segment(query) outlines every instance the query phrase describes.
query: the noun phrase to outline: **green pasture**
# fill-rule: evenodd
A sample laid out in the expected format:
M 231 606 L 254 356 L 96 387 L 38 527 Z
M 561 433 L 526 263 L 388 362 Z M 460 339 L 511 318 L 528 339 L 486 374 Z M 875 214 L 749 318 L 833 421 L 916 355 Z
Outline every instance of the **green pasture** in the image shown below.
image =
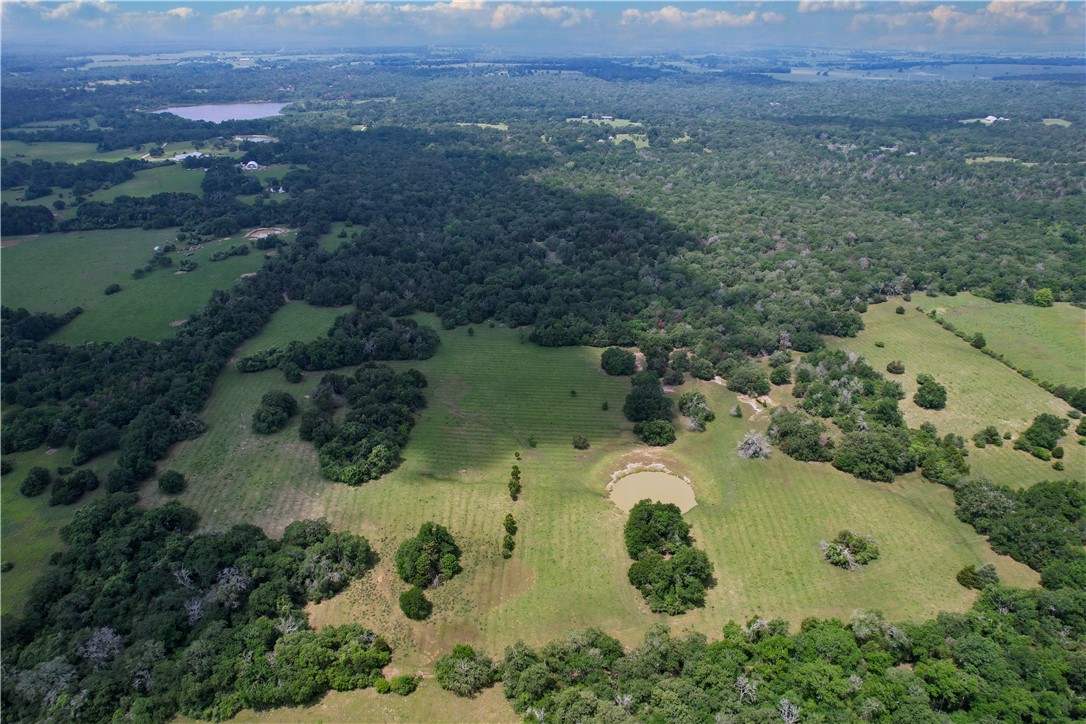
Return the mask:
M 186 169 L 180 165 L 171 164 L 151 168 L 136 172 L 133 178 L 120 184 L 91 193 L 85 197 L 88 201 L 111 202 L 120 196 L 148 197 L 158 193 L 170 192 L 187 193 L 202 195 L 201 183 L 203 178 L 203 171 L 195 169 Z M 53 194 L 27 201 L 22 201 L 23 187 L 0 191 L 0 200 L 10 203 L 25 205 L 42 205 L 53 210 L 53 203 L 59 199 L 70 205 L 73 197 L 69 189 L 56 189 Z M 65 209 L 53 212 L 59 219 L 67 219 L 75 216 L 78 207 L 69 205 Z
M 294 340 L 307 341 L 323 336 L 331 326 L 336 317 L 354 310 L 350 306 L 335 308 L 314 307 L 303 302 L 289 302 L 278 311 L 257 337 L 252 338 L 239 348 L 236 356 L 240 357 L 250 355 L 273 347 L 284 346 Z
M 489 123 L 469 122 L 459 122 L 455 124 L 461 127 L 472 126 L 484 129 L 490 129 L 504 131 L 510 130 L 508 124 L 504 123 L 493 124 Z
M 711 382 L 686 384 L 705 392 L 720 416 L 705 433 L 680 432 L 676 445 L 660 450 L 639 445 L 620 411 L 629 380 L 609 377 L 598 370 L 599 349 L 539 348 L 524 340 L 524 332 L 482 325 L 443 332 L 439 352 L 430 360 L 394 364 L 397 368 L 417 367 L 429 378 L 428 400 L 397 472 L 357 488 L 320 480 L 314 447 L 297 439 L 297 420 L 277 435 L 259 436 L 248 431 L 251 414 L 266 390 L 286 389 L 303 401 L 321 375 L 314 372 L 293 386 L 277 371 L 243 375 L 229 367 L 217 382 L 204 415 L 211 427 L 203 437 L 178 445 L 161 465 L 185 472 L 190 486 L 180 499 L 201 512 L 204 530 L 217 530 L 248 521 L 277 536 L 292 519 L 326 516 L 335 527 L 366 535 L 381 558 L 375 570 L 338 597 L 310 608 L 314 625 L 364 622 L 390 639 L 399 671 L 425 670 L 455 643 L 470 642 L 496 654 L 519 637 L 536 646 L 575 627 L 599 626 L 631 644 L 658 620 L 714 635 L 728 619 L 746 620 L 750 615 L 782 616 L 797 624 L 806 616 L 849 616 L 856 609 L 878 608 L 894 619 L 923 619 L 938 611 L 967 609 L 975 594 L 957 585 L 953 575 L 965 564 L 994 561 L 1007 582 L 1032 586 L 1037 576 L 1020 564 L 993 554 L 981 538 L 954 517 L 951 492 L 912 475 L 893 485 L 865 483 L 823 465 L 799 463 L 777 454 L 769 461 L 740 461 L 734 448 L 746 429 L 766 426 L 766 413 L 739 420 L 726 415 L 736 396 Z M 623 514 L 609 502 L 606 486 L 612 472 L 633 463 L 660 462 L 692 480 L 700 503 L 688 515 L 699 543 L 714 561 L 719 582 L 704 608 L 674 619 L 652 614 L 625 578 L 629 562 L 622 543 Z M 391 565 L 397 545 L 427 519 L 449 526 L 464 550 L 464 573 L 431 594 L 436 614 L 424 623 L 409 622 L 398 610 L 396 599 L 404 588 Z M 388 701 L 363 693 L 342 696 L 362 709 L 352 709 L 335 694 L 317 706 L 283 713 L 284 718 L 485 719 L 487 711 L 441 694 L 387 709 Z M 852 575 L 821 562 L 819 542 L 848 527 L 873 535 L 883 544 L 883 558 L 868 570 Z M 255 350 L 282 343 L 296 324 L 309 335 L 318 325 L 315 311 L 289 304 L 246 349 Z M 513 559 L 500 558 L 501 519 L 512 511 L 520 527 Z M 514 504 L 505 486 L 513 463 L 523 470 L 524 493 Z M 574 434 L 586 434 L 592 449 L 579 453 L 569 443 Z M 163 499 L 148 485 L 143 500 L 153 506 Z
M 568 118 L 566 122 L 577 122 L 594 124 L 604 126 L 609 126 L 615 128 L 638 127 L 642 125 L 640 122 L 632 121 L 628 119 L 618 119 L 606 120 L 600 119 Z
M 902 360 L 906 366 L 904 375 L 886 375 L 902 382 L 906 395 L 900 406 L 908 424 L 915 427 L 926 421 L 934 423 L 941 433 L 953 432 L 968 438 L 987 425 L 994 425 L 1002 432 L 1021 433 L 1041 412 L 1065 416 L 1070 406 L 996 360 L 985 355 L 916 310 L 916 301 L 903 304 L 907 313 L 899 316 L 894 310 L 902 302 L 897 298 L 871 307 L 863 316 L 866 327 L 856 338 L 828 340 L 831 346 L 861 353 L 876 369 L 884 371 L 891 360 Z M 1052 469 L 1051 465 L 1012 448 L 1009 440 L 1000 448 L 977 450 L 969 445 L 971 472 L 1008 485 L 1023 486 L 1039 480 L 1086 476 L 1086 447 L 1078 445 L 1073 430 L 1064 440 L 1066 470 L 1061 473 Z M 948 400 L 945 410 L 925 410 L 912 403 L 912 397 L 917 390 L 916 375 L 926 371 L 947 388 Z M 940 297 L 938 304 L 957 299 Z M 1057 325 L 1052 325 L 1052 336 L 1058 336 Z M 1016 307 L 998 304 L 1013 313 Z M 956 325 L 968 330 L 973 328 L 955 321 Z M 994 337 L 988 341 L 997 349 Z
M 87 495 L 75 505 L 48 506 L 49 490 L 33 498 L 26 498 L 18 490 L 28 471 L 35 466 L 47 467 L 56 478 L 56 467 L 71 465 L 73 449 L 64 447 L 50 453 L 44 446 L 35 450 L 3 456 L 15 463 L 15 469 L 0 480 L 0 559 L 15 564 L 13 569 L 0 575 L 0 611 L 4 614 L 21 613 L 32 585 L 41 574 L 48 558 L 62 547 L 58 530 L 69 521 L 74 509 L 93 497 L 102 494 L 102 488 Z M 111 466 L 114 454 L 98 457 L 86 466 L 96 471 L 104 484 L 105 474 Z
M 614 136 L 614 142 L 616 145 L 626 141 L 632 142 L 636 148 L 646 148 L 650 145 L 646 135 L 642 134 L 619 133 Z
M 102 153 L 98 152 L 96 144 L 73 142 L 27 142 L 12 140 L 4 140 L 0 145 L 0 156 L 9 160 L 21 160 L 27 162 L 37 159 L 52 162 L 80 163 L 87 160 L 116 161 L 125 158 L 140 158 L 147 152 L 130 149 L 120 149 Z
M 965 293 L 954 296 L 943 296 L 930 301 L 930 308 L 971 336 L 978 331 L 982 333 L 990 349 L 1003 355 L 1020 367 L 1032 369 L 1039 379 L 1061 384 L 1080 386 L 1086 385 L 1086 310 L 1062 302 L 1046 308 L 1022 304 L 1003 304 Z
M 144 265 L 156 246 L 175 240 L 176 229 L 149 230 L 130 229 L 57 233 L 20 237 L 17 245 L 4 247 L 0 269 L 4 306 L 59 313 L 80 305 L 85 311 L 51 338 L 64 344 L 86 341 L 115 341 L 131 336 L 160 340 L 173 334 L 171 324 L 188 317 L 206 303 L 214 289 L 229 289 L 242 274 L 256 272 L 264 261 L 262 251 L 213 263 L 207 259 L 215 251 L 243 242 L 243 234 L 209 243 L 189 257 L 182 252 L 173 253 L 173 267 L 157 269 L 139 280 L 131 278 L 132 270 Z M 188 257 L 200 266 L 191 273 L 176 274 L 180 261 Z M 106 297 L 103 292 L 110 283 L 120 283 L 123 291 Z M 7 237 L 5 245 L 15 241 Z

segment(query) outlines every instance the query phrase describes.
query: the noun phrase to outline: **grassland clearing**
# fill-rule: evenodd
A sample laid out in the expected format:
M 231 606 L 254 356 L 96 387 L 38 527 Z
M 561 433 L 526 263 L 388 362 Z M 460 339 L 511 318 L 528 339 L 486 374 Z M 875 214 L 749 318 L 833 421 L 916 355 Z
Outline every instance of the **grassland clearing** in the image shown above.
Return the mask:
M 137 151 L 131 148 L 98 153 L 96 144 L 72 142 L 36 142 L 30 143 L 13 140 L 5 140 L 0 147 L 0 156 L 10 161 L 21 160 L 27 162 L 37 159 L 53 162 L 79 163 L 86 160 L 115 161 L 125 158 L 138 158 L 144 155 L 145 151 Z
M 189 258 L 177 252 L 174 267 L 158 269 L 138 280 L 131 278 L 132 270 L 145 264 L 156 246 L 175 240 L 176 229 L 145 230 L 133 229 L 41 234 L 6 250 L 0 275 L 6 306 L 58 313 L 79 305 L 85 312 L 57 332 L 51 340 L 68 344 L 86 341 L 119 341 L 128 335 L 157 340 L 174 334 L 169 323 L 188 317 L 200 308 L 215 289 L 229 289 L 242 274 L 256 271 L 264 261 L 260 252 L 212 263 L 207 260 L 214 251 L 243 242 L 243 233 L 206 244 Z M 173 273 L 179 259 L 190 258 L 200 265 L 194 272 L 183 274 Z M 102 291 L 111 283 L 120 283 L 123 291 L 106 297 Z M 48 273 L 29 273 L 45 269 Z
M 970 438 L 977 431 L 989 425 L 1017 434 L 1024 430 L 1036 415 L 1047 413 L 1063 416 L 1071 409 L 1069 405 L 995 360 L 985 355 L 915 310 L 915 305 L 905 303 L 907 314 L 899 315 L 893 311 L 902 300 L 893 299 L 886 303 L 872 306 L 864 315 L 865 329 L 855 339 L 833 339 L 829 345 L 861 353 L 876 369 L 884 371 L 890 360 L 902 360 L 905 365 L 905 374 L 893 377 L 901 381 L 907 397 L 899 404 L 908 425 L 915 427 L 924 422 L 933 422 L 943 434 L 951 432 Z M 977 450 L 969 445 L 971 472 L 1008 485 L 1023 486 L 1032 481 L 1068 477 L 1083 478 L 1086 473 L 1086 447 L 1076 444 L 1072 432 L 1065 440 L 1065 472 L 1057 472 L 1047 463 L 1012 448 L 1009 442 L 1000 448 Z M 945 410 L 925 410 L 914 404 L 911 399 L 917 388 L 916 375 L 926 371 L 947 388 L 948 400 Z
M 1002 304 L 966 293 L 960 293 L 954 297 L 944 296 L 932 302 L 932 308 L 960 330 L 970 335 L 976 332 L 982 333 L 990 349 L 1005 356 L 1020 367 L 1032 369 L 1040 379 L 1055 383 L 1079 386 L 1086 384 L 1086 311 L 1066 303 L 1059 303 L 1047 308 L 1021 304 Z
M 656 621 L 713 634 L 730 618 L 780 615 L 796 623 L 808 615 L 848 616 L 856 609 L 879 608 L 892 618 L 922 619 L 940 610 L 963 610 L 975 595 L 957 584 L 953 575 L 965 564 L 993 561 L 1007 581 L 1030 586 L 1037 577 L 1023 566 L 993 554 L 981 538 L 954 517 L 951 492 L 911 475 L 893 485 L 865 483 L 823 465 L 798 463 L 778 454 L 768 461 L 740 461 L 734 447 L 748 427 L 765 428 L 765 411 L 741 421 L 721 413 L 736 403 L 735 395 L 719 385 L 689 382 L 679 390 L 703 390 L 719 416 L 706 433 L 680 431 L 678 443 L 662 450 L 639 445 L 619 411 L 628 387 L 627 379 L 608 377 L 598 369 L 599 349 L 535 347 L 516 330 L 479 326 L 471 336 L 463 328 L 442 333 L 442 346 L 431 360 L 393 364 L 399 368 L 417 367 L 427 375 L 429 406 L 421 415 L 398 471 L 356 489 L 320 480 L 314 447 L 297 439 L 297 422 L 266 438 L 249 433 L 249 419 L 261 396 L 270 389 L 286 389 L 300 398 L 313 389 L 318 373 L 290 386 L 276 370 L 242 376 L 231 367 L 218 380 L 205 414 L 212 428 L 201 438 L 180 444 L 162 465 L 186 473 L 190 486 L 180 499 L 200 511 L 204 529 L 218 530 L 239 522 L 257 523 L 276 536 L 291 519 L 325 515 L 335 527 L 367 535 L 381 559 L 375 571 L 340 596 L 310 608 L 314 625 L 360 621 L 385 635 L 396 649 L 395 664 L 400 670 L 426 669 L 455 643 L 469 642 L 497 655 L 518 637 L 537 645 L 572 628 L 597 625 L 632 644 Z M 720 584 L 710 592 L 706 607 L 674 620 L 651 614 L 625 577 L 629 561 L 622 544 L 624 517 L 607 496 L 611 472 L 630 464 L 655 462 L 693 481 L 699 503 L 688 515 L 699 543 L 715 563 Z M 405 587 L 395 575 L 392 559 L 397 545 L 427 519 L 449 526 L 464 550 L 464 573 L 432 593 L 436 613 L 428 622 L 414 623 L 401 615 L 395 601 Z M 855 576 L 822 563 L 818 542 L 849 526 L 876 534 L 886 554 L 879 564 Z M 512 511 L 520 529 L 512 560 L 500 558 L 501 520 Z M 273 320 L 245 351 L 281 343 L 293 333 Z M 520 501 L 510 502 L 505 485 L 514 462 L 523 470 L 524 490 Z M 440 718 L 448 697 L 436 696 L 431 709 L 409 710 L 420 719 Z M 289 712 L 303 718 L 331 718 L 329 710 L 313 707 Z M 586 452 L 572 449 L 571 435 L 586 434 L 592 445 Z M 377 706 L 366 693 L 347 695 L 360 706 Z M 144 502 L 157 505 L 162 499 L 148 487 Z M 315 314 L 290 305 L 278 314 Z M 474 720 L 477 716 L 457 708 L 455 718 Z M 344 718 L 381 717 L 368 711 Z
M 615 128 L 640 127 L 642 123 L 626 119 L 578 118 L 566 118 L 567 122 L 574 122 L 594 124 L 604 126 L 609 126 Z
M 1069 127 L 1073 123 L 1064 119 L 1058 118 L 1043 118 L 1042 123 L 1047 126 Z
M 509 131 L 509 126 L 505 123 L 499 123 L 495 124 L 475 122 L 459 122 L 455 124 L 461 127 L 472 126 L 484 129 L 490 129 L 504 131 Z
M 633 143 L 636 148 L 646 148 L 650 145 L 646 135 L 642 134 L 619 133 L 614 136 L 614 143 L 617 145 L 626 141 Z

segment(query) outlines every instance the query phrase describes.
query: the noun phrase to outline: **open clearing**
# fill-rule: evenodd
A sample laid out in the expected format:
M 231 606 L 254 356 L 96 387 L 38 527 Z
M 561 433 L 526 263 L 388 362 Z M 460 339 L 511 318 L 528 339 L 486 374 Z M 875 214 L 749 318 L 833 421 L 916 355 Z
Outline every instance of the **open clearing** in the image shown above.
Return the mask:
M 567 122 L 593 123 L 599 125 L 611 126 L 615 128 L 636 127 L 640 127 L 642 123 L 625 119 L 580 118 L 579 118 L 566 118 Z
M 486 129 L 491 129 L 503 131 L 509 131 L 509 126 L 505 123 L 500 123 L 496 124 L 476 122 L 459 122 L 455 124 L 460 127 L 471 126 Z
M 310 607 L 314 625 L 360 622 L 384 634 L 396 648 L 393 665 L 399 672 L 425 671 L 456 642 L 480 645 L 495 656 L 519 637 L 536 646 L 572 628 L 597 625 L 631 645 L 656 621 L 715 635 L 728 619 L 746 620 L 750 615 L 783 616 L 796 624 L 807 615 L 848 617 L 856 609 L 879 608 L 891 619 L 923 619 L 938 611 L 967 609 L 975 594 L 958 585 L 953 576 L 963 565 L 992 561 L 1009 584 L 1034 585 L 1035 573 L 991 551 L 981 538 L 954 517 L 951 492 L 911 475 L 892 485 L 861 482 L 823 465 L 799 463 L 778 454 L 767 461 L 739 460 L 734 446 L 748 428 L 764 429 L 768 418 L 745 408 L 742 421 L 721 413 L 736 403 L 736 396 L 718 384 L 689 382 L 677 390 L 700 389 L 720 415 L 704 434 L 680 430 L 677 444 L 661 450 L 638 445 L 620 411 L 629 380 L 605 376 L 598 368 L 600 349 L 539 348 L 524 340 L 524 332 L 480 325 L 472 336 L 464 329 L 442 332 L 442 346 L 431 360 L 393 364 L 399 368 L 417 367 L 427 374 L 429 407 L 421 415 L 399 471 L 357 488 L 320 480 L 314 447 L 297 439 L 297 419 L 275 436 L 251 435 L 248 421 L 264 391 L 285 388 L 300 398 L 312 390 L 319 372 L 292 386 L 275 370 L 243 376 L 230 366 L 220 377 L 204 415 L 212 427 L 203 437 L 180 444 L 160 466 L 185 472 L 190 484 L 180 500 L 201 512 L 204 530 L 222 529 L 234 523 L 257 523 L 276 536 L 291 519 L 326 516 L 335 527 L 367 535 L 381 559 L 376 569 L 335 599 Z M 656 462 L 697 482 L 698 505 L 687 514 L 697 541 L 715 563 L 718 585 L 710 591 L 706 607 L 673 619 L 650 613 L 626 579 L 628 560 L 621 535 L 625 517 L 609 500 L 606 484 L 614 469 Z M 412 698 L 381 697 L 370 691 L 330 694 L 312 706 L 242 716 L 261 721 L 331 720 L 484 721 L 514 718 L 496 687 L 475 700 L 456 699 L 428 680 Z M 435 615 L 423 624 L 407 621 L 395 602 L 404 587 L 394 573 L 393 551 L 427 519 L 449 526 L 464 550 L 464 574 L 432 593 Z M 4 611 L 21 605 L 30 577 L 18 584 L 19 569 L 36 571 L 58 544 L 56 529 L 71 509 L 47 509 L 44 498 L 16 499 L 4 517 L 4 550 L 21 547 L 16 569 L 5 576 Z M 885 552 L 876 565 L 850 574 L 823 563 L 818 543 L 844 527 L 875 535 Z M 243 351 L 252 351 L 317 333 L 338 312 L 291 303 Z M 500 558 L 501 520 L 512 511 L 520 528 L 512 560 Z M 20 468 L 4 480 L 5 507 L 23 474 L 41 450 L 16 456 Z M 524 471 L 521 500 L 510 502 L 505 485 L 514 462 Z M 571 448 L 573 434 L 585 434 L 593 446 L 586 452 Z M 141 493 L 146 504 L 164 500 L 149 482 Z
M 636 148 L 646 148 L 650 145 L 646 135 L 644 134 L 638 134 L 620 133 L 615 135 L 614 142 L 616 145 L 626 141 L 633 143 Z
M 930 302 L 937 313 L 971 336 L 978 331 L 983 334 L 990 349 L 1005 356 L 1019 366 L 1031 368 L 1041 380 L 1077 386 L 1086 385 L 1086 310 L 1062 302 L 1046 308 L 1022 304 L 1002 304 L 966 293 L 960 293 L 954 297 L 944 296 Z
M 1045 412 L 1063 416 L 1071 409 L 1069 405 L 995 360 L 985 355 L 916 310 L 915 303 L 903 303 L 897 298 L 871 307 L 863 316 L 866 327 L 855 339 L 833 339 L 829 345 L 861 353 L 876 369 L 883 371 L 891 360 L 902 360 L 906 366 L 904 375 L 886 375 L 902 382 L 907 397 L 899 403 L 908 424 L 915 427 L 926 421 L 934 423 L 942 434 L 952 432 L 968 438 L 985 426 L 994 425 L 1001 431 L 1022 432 L 1035 416 Z M 969 443 L 971 472 L 1008 485 L 1023 486 L 1037 480 L 1073 477 L 1081 479 L 1086 475 L 1086 448 L 1077 444 L 1073 430 L 1064 440 L 1066 470 L 1061 473 L 1052 469 L 1050 465 L 1006 444 L 1000 448 L 976 449 Z M 912 397 L 917 390 L 916 375 L 926 371 L 947 388 L 948 402 L 945 410 L 925 410 L 912 403 Z M 906 307 L 906 315 L 897 315 L 893 310 L 900 304 Z M 881 342 L 886 346 L 878 348 L 875 342 Z
M 1072 125 L 1071 122 L 1064 119 L 1058 118 L 1043 118 L 1042 123 L 1047 126 L 1051 126 L 1068 127 Z
M 206 303 L 214 289 L 230 289 L 242 274 L 259 270 L 264 257 L 259 251 L 213 263 L 207 259 L 215 251 L 242 242 L 242 234 L 206 244 L 191 257 L 173 253 L 174 266 L 154 271 L 138 280 L 131 278 L 131 271 L 145 264 L 156 246 L 176 239 L 177 229 L 150 230 L 128 229 L 44 234 L 25 238 L 22 243 L 4 250 L 4 263 L 0 272 L 5 306 L 58 313 L 80 305 L 85 312 L 52 336 L 51 340 L 64 343 L 88 341 L 117 341 L 129 336 L 158 339 L 173 335 L 170 322 L 189 317 Z M 192 273 L 174 274 L 179 262 L 189 257 L 200 265 Z M 106 297 L 102 291 L 111 283 L 120 283 L 123 291 Z M 48 274 L 27 273 L 26 271 L 48 269 Z
M 243 376 L 230 367 L 220 376 L 204 416 L 212 426 L 204 437 L 178 445 L 162 465 L 186 473 L 190 486 L 180 499 L 201 512 L 203 529 L 216 530 L 241 522 L 256 523 L 277 536 L 291 519 L 326 516 L 335 527 L 367 535 L 381 559 L 376 569 L 337 598 L 310 608 L 314 625 L 362 622 L 385 635 L 395 647 L 394 666 L 402 671 L 425 670 L 455 643 L 479 644 L 495 656 L 519 637 L 536 646 L 572 628 L 595 625 L 633 644 L 654 621 L 713 634 L 729 619 L 746 620 L 750 615 L 782 616 L 797 624 L 806 616 L 849 616 L 855 609 L 880 608 L 891 618 L 923 619 L 938 611 L 967 609 L 975 595 L 957 584 L 953 575 L 965 564 L 993 561 L 1009 584 L 1034 585 L 1036 574 L 1009 559 L 994 555 L 981 538 L 954 517 L 951 492 L 910 475 L 892 486 L 861 482 L 824 465 L 798 463 L 778 454 L 768 461 L 740 460 L 734 446 L 749 427 L 765 429 L 766 412 L 742 421 L 721 413 L 736 403 L 735 395 L 719 385 L 689 382 L 678 390 L 700 389 L 720 415 L 704 434 L 680 431 L 677 444 L 661 450 L 638 445 L 620 411 L 629 380 L 605 376 L 598 368 L 600 349 L 540 348 L 525 341 L 523 332 L 479 325 L 472 336 L 464 328 L 442 332 L 442 345 L 433 359 L 392 365 L 422 369 L 428 379 L 429 406 L 420 417 L 398 471 L 356 489 L 320 480 L 314 447 L 297 439 L 297 420 L 275 436 L 251 435 L 248 421 L 263 393 L 282 388 L 300 398 L 312 390 L 319 372 L 292 386 L 275 370 Z M 654 461 L 697 482 L 698 505 L 688 515 L 698 542 L 714 563 L 719 584 L 710 592 L 706 607 L 674 619 L 651 614 L 625 577 L 628 564 L 621 531 L 626 517 L 610 502 L 606 485 L 613 470 Z M 398 610 L 396 598 L 406 587 L 396 578 L 392 558 L 397 545 L 427 519 L 449 526 L 464 550 L 464 574 L 432 593 L 436 614 L 426 623 L 409 622 Z M 822 562 L 819 543 L 845 527 L 876 535 L 885 554 L 878 564 L 860 573 L 847 573 Z M 315 706 L 285 713 L 283 719 L 382 718 L 389 700 L 364 692 L 332 696 Z M 388 715 L 412 719 L 483 720 L 490 704 L 475 712 L 469 703 L 438 693 Z M 512 511 L 520 529 L 512 560 L 500 558 L 501 520 Z M 289 334 L 276 320 L 246 347 L 251 351 L 282 343 Z M 505 485 L 514 462 L 524 471 L 521 500 L 510 502 Z M 571 448 L 573 434 L 586 434 L 592 447 L 585 452 Z M 150 485 L 142 495 L 148 505 L 163 502 Z M 314 313 L 292 303 L 276 315 Z M 365 714 L 340 700 L 367 707 Z
M 27 143 L 22 141 L 4 140 L 0 153 L 3 158 L 10 160 L 21 160 L 27 162 L 36 159 L 53 162 L 79 163 L 86 160 L 115 161 L 125 158 L 140 158 L 145 152 L 130 148 L 98 153 L 96 144 L 72 142 L 41 142 Z

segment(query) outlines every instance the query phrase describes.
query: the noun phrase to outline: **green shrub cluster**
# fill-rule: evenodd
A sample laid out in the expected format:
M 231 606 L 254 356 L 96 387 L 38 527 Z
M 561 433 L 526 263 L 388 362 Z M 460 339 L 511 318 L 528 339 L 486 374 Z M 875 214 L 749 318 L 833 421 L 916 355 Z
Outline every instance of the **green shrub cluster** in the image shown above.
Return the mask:
M 628 572 L 629 581 L 642 593 L 651 610 L 676 615 L 703 604 L 706 590 L 714 584 L 713 567 L 704 552 L 693 547 L 689 535 L 690 527 L 682 518 L 679 508 L 673 504 L 657 503 L 647 499 L 634 504 L 624 530 L 626 549 L 634 561 Z

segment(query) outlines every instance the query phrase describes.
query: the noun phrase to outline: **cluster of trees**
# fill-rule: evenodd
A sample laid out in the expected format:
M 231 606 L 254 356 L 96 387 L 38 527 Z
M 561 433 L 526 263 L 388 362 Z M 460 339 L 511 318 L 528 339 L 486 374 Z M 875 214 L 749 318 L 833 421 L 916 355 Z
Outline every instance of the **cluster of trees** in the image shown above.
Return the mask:
M 321 474 L 328 479 L 354 486 L 376 479 L 398 467 L 401 461 L 400 452 L 406 444 L 417 413 L 427 405 L 422 390 L 427 384 L 425 377 L 414 368 L 400 373 L 381 363 L 368 363 L 358 368 L 350 377 L 334 373 L 325 374 L 311 396 L 313 405 L 303 413 L 298 431 L 301 439 L 313 442 L 318 449 Z M 349 408 L 341 423 L 336 422 L 333 412 L 342 405 Z
M 0 337 L 3 341 L 5 350 L 21 341 L 40 342 L 83 312 L 82 307 L 74 307 L 62 315 L 56 315 L 49 313 L 31 313 L 24 308 L 14 309 L 6 307 L 0 307 Z
M 1013 490 L 982 478 L 965 482 L 954 490 L 958 517 L 987 537 L 994 551 L 1006 554 L 1040 572 L 1042 585 L 1048 588 L 1070 588 L 1086 592 L 1086 554 L 1083 550 L 1082 524 L 1086 517 L 1086 490 L 1081 481 L 1068 480 L 1039 482 L 1023 490 Z
M 518 527 L 515 519 L 511 513 L 505 516 L 503 523 L 503 527 L 505 532 L 502 543 L 502 557 L 506 559 L 511 558 L 512 552 L 515 548 L 515 536 L 518 531 Z
M 218 250 L 212 253 L 209 258 L 209 262 L 215 262 L 222 261 L 234 256 L 245 256 L 250 254 L 250 246 L 247 244 L 239 244 L 230 247 L 224 250 Z
M 7 190 L 24 186 L 23 199 L 28 200 L 50 195 L 54 187 L 69 189 L 74 196 L 85 196 L 102 188 L 107 188 L 132 179 L 137 171 L 151 168 L 152 164 L 148 161 L 135 159 L 124 159 L 114 162 L 105 162 L 91 160 L 76 164 L 62 162 L 52 163 L 37 158 L 29 163 L 5 159 L 0 160 L 0 188 Z
M 425 360 L 433 355 L 439 342 L 438 333 L 410 319 L 392 319 L 383 314 L 355 311 L 336 318 L 327 334 L 309 342 L 293 341 L 283 348 L 274 347 L 238 360 L 237 369 L 243 373 L 263 371 L 270 368 L 310 370 L 326 370 L 374 361 L 407 360 Z
M 79 510 L 60 533 L 68 548 L 55 556 L 33 588 L 21 617 L 4 619 L 2 703 L 7 717 L 18 720 L 108 721 L 113 719 L 164 722 L 179 714 L 198 719 L 225 720 L 243 709 L 308 703 L 330 689 L 347 690 L 370 686 L 390 660 L 391 649 L 379 636 L 357 624 L 309 630 L 304 604 L 334 595 L 373 565 L 367 541 L 350 533 L 333 533 L 325 521 L 299 521 L 288 525 L 281 540 L 268 539 L 256 526 L 240 525 L 218 535 L 194 535 L 198 514 L 173 502 L 151 510 L 140 510 L 132 493 L 100 497 Z
M 705 553 L 693 547 L 690 535 L 690 526 L 683 520 L 680 509 L 675 504 L 657 503 L 645 498 L 634 505 L 624 529 L 627 552 L 634 561 L 628 572 L 629 580 L 643 595 L 651 610 L 676 615 L 704 604 L 705 591 L 715 584 L 712 565 Z
M 521 471 L 518 465 L 514 464 L 511 469 L 510 478 L 508 484 L 508 488 L 511 499 L 515 502 L 518 498 L 522 490 L 521 475 Z
M 646 443 L 652 445 L 666 445 L 675 441 L 675 431 L 671 421 L 673 410 L 673 401 L 665 395 L 659 377 L 649 368 L 634 375 L 631 380 L 632 388 L 624 401 L 623 412 L 628 420 L 635 423 L 634 432 Z
M 927 622 L 893 624 L 874 612 L 857 612 L 850 621 L 808 618 L 794 634 L 784 620 L 753 617 L 744 626 L 729 621 L 716 641 L 694 632 L 675 637 L 662 624 L 648 630 L 643 644 L 627 652 L 617 640 L 596 629 L 572 632 L 535 650 L 519 642 L 507 648 L 499 674 L 504 694 L 518 713 L 540 721 L 736 721 L 793 722 L 809 720 L 929 721 L 951 718 L 976 721 L 1075 720 L 1086 715 L 1082 697 L 1086 689 L 1086 659 L 1073 643 L 1086 635 L 1083 615 L 1086 598 L 1081 591 L 1016 590 L 995 585 L 983 590 L 971 612 L 941 615 Z
M 288 422 L 298 411 L 298 404 L 296 399 L 289 393 L 273 389 L 262 396 L 260 404 L 252 416 L 251 425 L 252 430 L 259 434 L 271 434 L 284 428 Z
M 1070 425 L 1070 420 L 1048 413 L 1043 413 L 1035 418 L 1029 427 L 1014 440 L 1014 448 L 1018 450 L 1024 450 L 1043 460 L 1048 460 L 1054 457 L 1061 458 L 1064 454 L 1059 442 Z
M 631 351 L 613 347 L 604 350 L 601 356 L 601 368 L 609 375 L 615 376 L 626 375 L 633 375 L 636 371 L 636 357 Z
M 35 466 L 29 470 L 20 487 L 20 492 L 26 497 L 34 497 L 51 488 L 48 504 L 52 506 L 73 504 L 82 498 L 85 493 L 97 489 L 101 483 L 95 471 L 86 469 L 74 470 L 70 467 L 62 467 L 57 469 L 58 476 L 54 479 L 47 467 Z
M 460 560 L 461 552 L 450 532 L 444 526 L 428 521 L 421 526 L 417 535 L 404 541 L 397 550 L 395 560 L 397 572 L 401 579 L 412 586 L 400 596 L 400 608 L 408 618 L 419 620 L 427 618 L 432 611 L 432 605 L 425 596 L 424 589 L 437 587 L 461 571 Z
M 822 541 L 821 545 L 824 558 L 833 565 L 850 570 L 857 570 L 878 558 L 880 553 L 878 546 L 872 538 L 858 534 L 852 531 L 845 530 L 840 532 L 831 542 Z

